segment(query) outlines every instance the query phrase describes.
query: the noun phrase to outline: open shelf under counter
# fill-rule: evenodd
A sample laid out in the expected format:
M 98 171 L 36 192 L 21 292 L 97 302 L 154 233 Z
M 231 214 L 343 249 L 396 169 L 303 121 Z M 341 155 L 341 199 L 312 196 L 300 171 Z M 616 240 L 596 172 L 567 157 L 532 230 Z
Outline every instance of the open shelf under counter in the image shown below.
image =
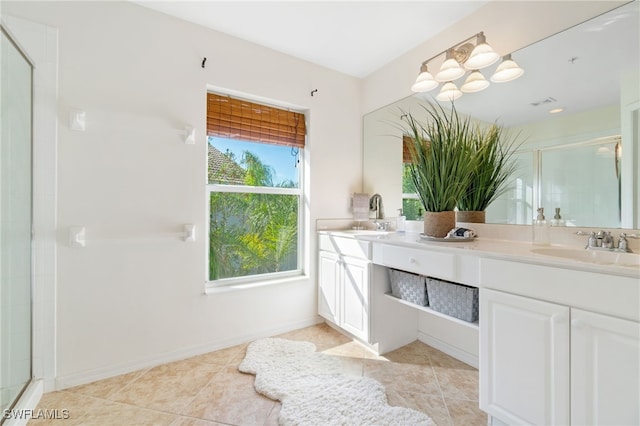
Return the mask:
M 384 296 L 394 301 L 424 312 L 434 315 L 453 322 L 466 327 L 469 327 L 470 329 L 479 330 L 479 321 L 471 322 L 465 321 L 451 316 L 434 310 L 426 306 L 422 306 L 396 297 L 389 293 L 386 293 Z

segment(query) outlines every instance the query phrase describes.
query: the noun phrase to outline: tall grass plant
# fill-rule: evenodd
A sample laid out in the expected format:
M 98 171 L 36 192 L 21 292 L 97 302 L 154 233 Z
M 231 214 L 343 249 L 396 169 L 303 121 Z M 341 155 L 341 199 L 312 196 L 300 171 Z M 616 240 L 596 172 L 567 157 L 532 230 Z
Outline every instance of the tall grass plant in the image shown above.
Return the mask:
M 413 161 L 410 165 L 411 178 L 425 212 L 436 212 L 453 211 L 462 197 L 471 185 L 474 174 L 478 167 L 478 157 L 474 155 L 477 134 L 475 128 L 468 117 L 461 117 L 453 106 L 449 112 L 439 105 L 421 105 L 426 115 L 426 120 L 420 120 L 410 113 L 403 113 L 404 129 L 413 140 L 411 147 Z
M 457 207 L 462 211 L 484 211 L 494 201 L 508 189 L 509 180 L 517 169 L 517 165 L 512 157 L 519 145 L 516 138 L 509 138 L 502 127 L 494 123 L 488 127 L 483 127 L 479 125 L 474 126 L 473 146 L 474 156 L 476 157 L 475 168 L 472 172 L 471 179 L 467 188 L 459 199 Z

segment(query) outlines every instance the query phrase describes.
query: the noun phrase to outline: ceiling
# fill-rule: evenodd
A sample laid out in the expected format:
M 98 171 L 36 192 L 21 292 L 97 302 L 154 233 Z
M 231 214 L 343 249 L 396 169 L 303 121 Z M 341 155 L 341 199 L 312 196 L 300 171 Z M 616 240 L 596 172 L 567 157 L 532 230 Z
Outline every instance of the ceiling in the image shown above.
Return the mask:
M 254 0 L 217 1 L 131 0 L 137 4 L 186 20 L 358 78 L 363 78 L 436 35 L 484 5 L 491 0 L 446 0 L 400 1 L 388 0 L 322 1 L 290 0 L 286 1 Z M 525 70 L 524 76 L 514 82 L 492 85 L 486 91 L 464 96 L 455 102 L 458 110 L 488 121 L 497 120 L 507 126 L 545 119 L 550 108 L 562 107 L 567 114 L 615 103 L 620 95 L 619 77 L 630 70 L 637 70 L 639 61 L 638 0 L 586 23 L 514 52 L 514 58 Z M 432 100 L 437 91 L 415 95 Z M 492 73 L 489 68 L 482 72 L 487 77 Z
M 483 0 L 459 1 L 306 1 L 302 0 L 276 1 L 195 1 L 133 0 L 138 4 L 275 50 L 358 78 L 365 77 L 473 12 L 489 1 Z

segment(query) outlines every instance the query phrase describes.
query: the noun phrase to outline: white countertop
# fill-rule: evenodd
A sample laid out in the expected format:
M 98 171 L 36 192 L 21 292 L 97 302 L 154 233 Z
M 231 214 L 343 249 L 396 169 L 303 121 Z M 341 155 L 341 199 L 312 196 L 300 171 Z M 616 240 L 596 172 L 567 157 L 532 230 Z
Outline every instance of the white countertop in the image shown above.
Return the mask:
M 320 233 L 372 242 L 420 248 L 427 250 L 445 251 L 463 255 L 467 254 L 481 257 L 492 258 L 549 266 L 608 274 L 640 279 L 640 267 L 636 266 L 620 265 L 612 263 L 598 263 L 594 261 L 578 260 L 538 253 L 531 250 L 543 248 L 528 242 L 518 242 L 477 237 L 473 241 L 465 242 L 457 241 L 453 242 L 438 242 L 421 239 L 419 233 L 408 232 L 404 233 L 390 232 L 382 234 L 370 233 L 359 233 L 347 230 L 327 230 Z M 581 250 L 581 247 L 555 246 L 545 246 L 551 248 Z

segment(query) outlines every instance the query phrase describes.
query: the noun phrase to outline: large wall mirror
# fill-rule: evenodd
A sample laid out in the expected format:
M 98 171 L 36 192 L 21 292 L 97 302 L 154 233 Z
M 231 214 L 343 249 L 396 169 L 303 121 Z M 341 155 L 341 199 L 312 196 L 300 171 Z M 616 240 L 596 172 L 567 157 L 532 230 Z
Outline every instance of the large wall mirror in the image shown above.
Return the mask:
M 548 219 L 552 219 L 556 208 L 560 209 L 563 224 L 567 226 L 640 228 L 640 179 L 638 171 L 640 163 L 640 127 L 639 122 L 640 100 L 640 62 L 639 1 L 637 0 L 512 53 L 513 58 L 526 72 L 521 78 L 507 83 L 493 84 L 482 92 L 465 94 L 454 102 L 457 111 L 484 122 L 496 122 L 524 141 L 514 159 L 520 165 L 507 191 L 487 209 L 487 222 L 503 224 L 530 224 L 538 207 L 543 207 Z M 419 116 L 425 102 L 435 102 L 435 91 L 406 98 L 364 116 L 363 127 L 364 192 L 382 194 L 387 215 L 392 217 L 403 205 L 403 193 L 405 210 L 411 197 L 403 187 L 402 130 L 398 127 L 403 110 Z M 419 212 L 406 212 L 409 219 L 415 219 Z

